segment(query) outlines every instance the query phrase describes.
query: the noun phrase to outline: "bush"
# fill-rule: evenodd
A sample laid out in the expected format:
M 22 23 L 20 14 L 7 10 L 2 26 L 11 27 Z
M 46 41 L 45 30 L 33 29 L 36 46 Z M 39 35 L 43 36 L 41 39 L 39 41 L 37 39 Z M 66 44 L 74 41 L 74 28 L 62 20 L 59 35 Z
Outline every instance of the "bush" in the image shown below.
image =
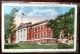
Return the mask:
M 73 45 L 68 45 L 63 43 L 59 43 L 58 45 L 58 49 L 68 49 L 73 48 Z
M 5 47 L 3 48 L 7 49 L 11 48 L 20 47 L 16 44 L 8 44 L 3 46 Z

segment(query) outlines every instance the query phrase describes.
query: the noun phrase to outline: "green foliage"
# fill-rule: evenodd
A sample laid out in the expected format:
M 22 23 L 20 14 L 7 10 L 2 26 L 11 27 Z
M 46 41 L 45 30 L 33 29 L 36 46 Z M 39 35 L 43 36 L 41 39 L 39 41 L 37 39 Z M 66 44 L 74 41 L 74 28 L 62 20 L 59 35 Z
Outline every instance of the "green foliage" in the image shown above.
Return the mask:
M 7 15 L 4 15 L 4 24 L 5 34 L 5 38 L 9 37 L 8 36 L 9 31 L 8 30 L 8 26 L 11 18 L 9 14 L 5 14 Z
M 62 43 L 54 44 L 54 43 L 50 45 L 44 45 L 45 44 L 49 44 L 47 43 L 42 43 L 43 45 L 40 45 L 35 42 L 31 43 L 32 42 L 18 42 L 20 43 L 10 44 L 5 44 L 4 47 L 6 49 L 69 49 L 73 48 L 73 45 L 69 45 Z
M 59 14 L 55 20 L 52 20 L 54 19 L 49 20 L 48 25 L 50 27 L 54 30 L 53 32 L 54 36 L 58 37 L 61 29 L 64 29 L 65 33 L 65 37 L 66 35 L 67 37 L 68 33 L 72 36 L 74 31 L 74 11 L 75 13 L 74 8 L 71 8 L 68 13 L 67 11 L 65 14 L 60 15 Z
M 12 34 L 15 30 L 16 25 L 14 23 L 14 18 L 11 17 L 11 15 L 9 15 L 9 18 L 4 17 L 6 18 L 5 23 L 5 38 L 6 40 L 9 36 L 13 35 Z
M 73 45 L 69 45 L 62 43 L 58 43 L 58 49 L 68 49 L 73 48 Z
M 15 20 L 14 22 L 15 13 L 19 11 L 17 10 L 19 9 L 13 8 L 10 14 L 5 14 L 4 17 L 5 28 L 4 26 L 5 30 L 5 39 L 6 39 L 11 36 L 12 36 L 15 31 L 15 29 L 16 25 L 14 24 Z
M 19 47 L 17 44 L 8 44 L 4 45 L 4 48 L 7 49 Z
M 16 14 L 14 13 L 17 13 L 19 11 L 18 8 L 13 8 L 10 14 L 13 18 L 14 18 Z

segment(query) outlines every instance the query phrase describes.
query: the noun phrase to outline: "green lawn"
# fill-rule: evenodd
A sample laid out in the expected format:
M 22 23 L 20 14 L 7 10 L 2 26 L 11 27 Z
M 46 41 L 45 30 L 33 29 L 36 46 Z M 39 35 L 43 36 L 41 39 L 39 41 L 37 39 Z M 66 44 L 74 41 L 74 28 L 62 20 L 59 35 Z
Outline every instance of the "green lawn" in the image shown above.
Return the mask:
M 22 42 L 18 43 L 12 44 L 6 44 L 4 45 L 5 49 L 64 49 L 73 48 L 73 45 L 61 44 L 62 43 L 54 44 L 48 44 L 50 45 L 45 44 L 41 45 L 36 43 Z

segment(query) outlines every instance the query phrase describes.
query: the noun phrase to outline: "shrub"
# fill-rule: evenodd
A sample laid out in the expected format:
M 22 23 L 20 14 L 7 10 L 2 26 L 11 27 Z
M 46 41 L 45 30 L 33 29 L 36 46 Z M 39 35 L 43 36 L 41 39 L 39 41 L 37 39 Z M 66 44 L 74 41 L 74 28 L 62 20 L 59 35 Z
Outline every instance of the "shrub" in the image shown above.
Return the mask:
M 58 49 L 68 49 L 73 48 L 73 45 L 68 45 L 63 43 L 59 43 L 58 45 Z
M 3 48 L 7 49 L 11 48 L 20 47 L 16 44 L 8 44 L 3 46 L 5 47 Z

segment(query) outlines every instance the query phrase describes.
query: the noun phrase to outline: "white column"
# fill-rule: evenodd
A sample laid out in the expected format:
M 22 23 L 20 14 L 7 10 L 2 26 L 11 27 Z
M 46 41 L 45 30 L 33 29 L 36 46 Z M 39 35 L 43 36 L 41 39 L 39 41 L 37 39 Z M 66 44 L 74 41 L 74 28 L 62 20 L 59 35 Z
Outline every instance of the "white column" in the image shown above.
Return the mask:
M 22 33 L 21 29 L 20 28 L 19 33 L 19 41 L 23 40 L 21 39 Z
M 37 38 L 37 33 L 36 35 L 36 40 Z
M 25 37 L 25 31 L 23 27 L 23 37 L 22 35 L 23 39 L 22 37 L 23 40 L 22 41 L 26 40 L 24 39 Z
M 27 28 L 25 28 L 25 35 L 24 39 L 26 42 L 27 38 Z
M 61 36 L 63 34 L 60 33 L 59 39 L 62 39 Z
M 64 38 L 64 34 L 62 33 L 60 33 L 60 39 Z
M 22 30 L 22 41 L 24 41 L 24 27 Z
M 23 30 L 23 41 L 25 41 L 25 27 Z
M 11 43 L 10 36 L 8 39 L 8 43 L 10 44 Z
M 19 31 L 16 31 L 16 43 L 18 40 L 18 33 L 17 32 Z
M 20 29 L 18 35 L 18 39 L 20 42 Z
M 17 29 L 16 34 L 16 43 L 19 42 L 19 33 Z

